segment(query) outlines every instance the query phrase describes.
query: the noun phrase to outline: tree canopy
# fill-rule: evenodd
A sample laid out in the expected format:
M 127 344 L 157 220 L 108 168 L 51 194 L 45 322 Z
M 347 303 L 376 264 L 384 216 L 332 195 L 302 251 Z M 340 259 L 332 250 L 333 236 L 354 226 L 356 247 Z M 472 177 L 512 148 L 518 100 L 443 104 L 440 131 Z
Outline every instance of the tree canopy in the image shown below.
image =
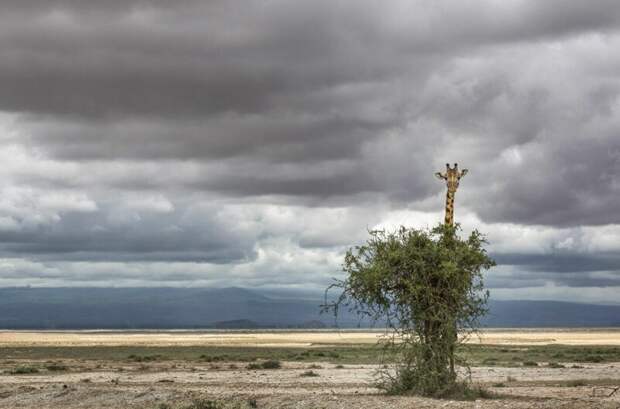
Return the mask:
M 408 392 L 430 396 L 440 396 L 450 392 L 458 384 L 455 365 L 466 364 L 456 353 L 456 346 L 479 327 L 479 319 L 486 311 L 488 292 L 484 290 L 482 272 L 495 264 L 484 248 L 486 241 L 481 233 L 474 231 L 465 239 L 459 238 L 460 227 L 441 224 L 434 228 L 424 230 L 402 227 L 393 232 L 378 230 L 372 231 L 366 243 L 347 250 L 342 267 L 347 278 L 333 284 L 330 288 L 339 288 L 341 292 L 337 300 L 327 306 L 337 314 L 339 308 L 345 307 L 373 320 L 386 322 L 390 336 L 383 341 L 386 349 L 397 354 L 396 367 L 392 370 L 383 372 L 381 386 L 394 393 Z

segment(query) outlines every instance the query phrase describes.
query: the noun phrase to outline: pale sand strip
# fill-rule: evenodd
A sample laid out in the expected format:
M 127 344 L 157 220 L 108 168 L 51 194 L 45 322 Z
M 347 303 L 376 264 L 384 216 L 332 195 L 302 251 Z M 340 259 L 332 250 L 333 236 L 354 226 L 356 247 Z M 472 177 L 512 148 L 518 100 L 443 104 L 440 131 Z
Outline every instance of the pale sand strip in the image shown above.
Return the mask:
M 0 346 L 167 346 L 191 346 L 288 347 L 304 347 L 324 345 L 351 344 L 374 344 L 381 336 L 382 332 L 343 331 L 278 332 L 195 332 L 189 331 L 167 332 L 116 332 L 102 331 L 98 332 L 82 331 L 0 331 Z M 582 330 L 488 330 L 479 337 L 473 337 L 467 342 L 476 343 L 506 345 L 537 345 L 554 344 L 577 345 L 620 345 L 620 329 Z

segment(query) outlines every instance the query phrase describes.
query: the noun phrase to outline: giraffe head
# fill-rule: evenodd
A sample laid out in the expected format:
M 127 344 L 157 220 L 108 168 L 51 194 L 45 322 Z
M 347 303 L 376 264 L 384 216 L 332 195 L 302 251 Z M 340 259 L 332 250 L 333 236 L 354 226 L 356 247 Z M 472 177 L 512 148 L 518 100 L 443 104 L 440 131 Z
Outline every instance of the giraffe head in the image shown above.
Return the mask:
M 454 193 L 458 189 L 460 179 L 468 173 L 468 169 L 464 169 L 459 172 L 457 163 L 455 163 L 452 169 L 449 164 L 446 164 L 446 172 L 444 173 L 438 172 L 434 175 L 440 179 L 445 180 L 447 185 L 448 191 Z

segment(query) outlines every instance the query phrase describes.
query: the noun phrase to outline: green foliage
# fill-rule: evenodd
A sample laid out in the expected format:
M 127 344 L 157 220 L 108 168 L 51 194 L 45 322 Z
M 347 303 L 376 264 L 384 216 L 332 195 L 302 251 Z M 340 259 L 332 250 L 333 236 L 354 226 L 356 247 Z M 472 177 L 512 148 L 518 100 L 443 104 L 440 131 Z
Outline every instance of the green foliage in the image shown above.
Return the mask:
M 419 230 L 402 227 L 395 232 L 371 231 L 369 240 L 363 245 L 348 249 L 342 268 L 347 277 L 329 287 L 341 289 L 340 297 L 334 302 L 325 306 L 325 310 L 333 310 L 335 314 L 343 307 L 376 321 L 386 322 L 390 336 L 384 339 L 385 351 L 398 355 L 396 367 L 382 372 L 379 386 L 392 393 L 413 393 L 428 396 L 445 396 L 462 387 L 456 381 L 455 363 L 464 364 L 463 360 L 455 353 L 457 345 L 465 339 L 457 337 L 457 327 L 467 337 L 477 329 L 480 317 L 485 313 L 488 294 L 483 288 L 482 272 L 495 264 L 484 248 L 486 241 L 478 231 L 472 232 L 466 240 L 458 236 L 459 226 L 440 225 L 430 230 Z

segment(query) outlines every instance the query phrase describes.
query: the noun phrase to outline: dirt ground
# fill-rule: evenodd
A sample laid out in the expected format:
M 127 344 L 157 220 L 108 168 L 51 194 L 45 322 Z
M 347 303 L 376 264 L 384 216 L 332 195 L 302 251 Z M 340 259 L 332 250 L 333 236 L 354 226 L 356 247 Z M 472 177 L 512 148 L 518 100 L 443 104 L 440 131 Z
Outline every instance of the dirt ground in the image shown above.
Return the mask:
M 6 370 L 0 376 L 0 408 L 51 408 L 55 409 L 114 408 L 159 409 L 167 406 L 184 408 L 197 398 L 218 400 L 227 404 L 236 403 L 242 408 L 356 408 L 569 408 L 620 409 L 620 391 L 607 397 L 620 383 L 620 362 L 604 363 L 580 363 L 573 368 L 573 363 L 563 362 L 566 368 L 534 367 L 472 367 L 472 380 L 497 394 L 500 398 L 471 401 L 434 400 L 425 398 L 385 396 L 372 385 L 377 366 L 302 362 L 282 362 L 281 369 L 248 369 L 245 362 L 222 362 L 212 363 L 175 360 L 142 363 L 136 362 L 84 360 L 63 360 L 68 371 L 43 371 L 33 374 L 12 374 Z M 144 342 L 176 342 L 175 334 L 132 334 L 108 333 L 95 335 L 76 333 L 4 333 L 0 334 L 0 344 L 17 346 L 63 345 L 67 342 L 106 344 Z M 180 334 L 181 342 L 230 342 L 234 345 L 272 345 L 333 343 L 335 334 L 297 333 L 253 334 L 188 334 Z M 494 337 L 512 341 L 528 339 L 532 342 L 581 342 L 585 345 L 597 344 L 620 345 L 620 331 L 592 332 L 518 332 L 508 331 Z M 378 334 L 356 333 L 343 338 L 373 339 Z M 31 361 L 18 363 L 45 367 L 47 360 Z M 303 376 L 309 370 L 319 376 Z M 16 364 L 5 360 L 4 365 Z M 615 334 L 610 338 L 605 338 L 606 334 Z

